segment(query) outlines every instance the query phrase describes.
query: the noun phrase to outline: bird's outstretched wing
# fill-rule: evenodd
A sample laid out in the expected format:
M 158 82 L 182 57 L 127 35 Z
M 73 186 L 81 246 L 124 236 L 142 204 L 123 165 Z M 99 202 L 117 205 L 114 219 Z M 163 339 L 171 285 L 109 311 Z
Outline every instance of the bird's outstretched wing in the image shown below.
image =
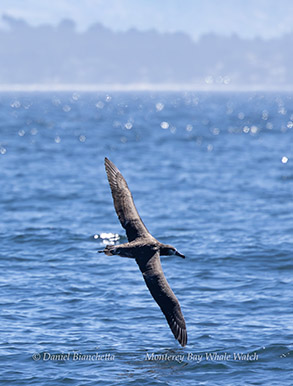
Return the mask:
M 146 227 L 142 221 L 138 213 L 133 201 L 132 195 L 124 178 L 121 173 L 118 169 L 109 159 L 105 158 L 105 167 L 106 171 L 112 194 L 115 209 L 122 226 L 126 231 L 127 237 L 130 242 L 140 237 L 149 237 L 151 236 Z
M 140 268 L 147 286 L 153 297 L 161 309 L 166 318 L 167 321 L 174 336 L 184 348 L 187 343 L 187 333 L 185 321 L 181 310 L 179 302 L 169 285 L 164 275 L 161 265 L 159 252 L 156 252 L 151 258 L 144 262 L 137 258 L 136 260 Z

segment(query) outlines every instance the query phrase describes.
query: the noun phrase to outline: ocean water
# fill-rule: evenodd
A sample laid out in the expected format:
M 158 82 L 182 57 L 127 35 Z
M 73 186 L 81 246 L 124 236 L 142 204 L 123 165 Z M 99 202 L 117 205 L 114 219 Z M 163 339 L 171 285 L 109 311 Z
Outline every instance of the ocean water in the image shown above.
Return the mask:
M 282 385 L 292 385 L 293 327 L 292 303 L 293 207 L 292 195 L 293 175 L 293 94 L 210 93 L 2 93 L 0 97 L 0 174 L 1 183 L 0 260 L 1 267 L 0 378 L 3 385 Z M 150 295 L 135 260 L 96 253 L 106 244 L 126 242 L 126 237 L 115 213 L 103 163 L 105 155 L 116 164 L 127 180 L 140 214 L 151 233 L 162 242 L 171 244 L 187 256 L 185 260 L 175 256 L 161 258 L 164 272 L 181 305 L 188 329 L 188 345 L 183 349 L 174 338 L 160 310 Z

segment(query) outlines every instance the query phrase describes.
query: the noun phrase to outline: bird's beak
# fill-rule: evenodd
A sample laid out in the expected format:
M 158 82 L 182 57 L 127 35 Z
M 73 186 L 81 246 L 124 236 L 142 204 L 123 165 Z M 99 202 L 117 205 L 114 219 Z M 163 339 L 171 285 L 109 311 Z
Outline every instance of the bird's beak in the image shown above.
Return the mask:
M 175 255 L 182 257 L 180 258 L 185 258 L 185 255 L 182 254 L 177 251 L 176 250 Z

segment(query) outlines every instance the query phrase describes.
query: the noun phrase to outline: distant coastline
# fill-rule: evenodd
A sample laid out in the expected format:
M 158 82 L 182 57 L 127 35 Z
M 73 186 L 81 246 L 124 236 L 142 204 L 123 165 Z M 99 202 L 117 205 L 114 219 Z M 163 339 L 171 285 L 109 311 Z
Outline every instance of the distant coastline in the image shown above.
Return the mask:
M 44 25 L 33 27 L 23 20 L 3 15 L 3 21 L 8 25 L 6 29 L 0 27 L 0 90 L 37 91 L 77 90 L 92 91 L 113 90 L 118 91 L 147 90 L 176 91 L 203 90 L 227 91 L 241 90 L 245 91 L 256 90 L 293 90 L 292 54 L 290 49 L 293 41 L 293 32 L 277 38 L 267 40 L 259 38 L 245 39 L 236 35 L 221 36 L 210 33 L 202 36 L 196 41 L 186 34 L 181 32 L 167 33 L 163 34 L 155 30 L 147 31 L 140 31 L 133 29 L 123 32 L 116 32 L 98 23 L 94 24 L 82 33 L 77 31 L 75 23 L 71 20 L 63 20 L 58 26 Z

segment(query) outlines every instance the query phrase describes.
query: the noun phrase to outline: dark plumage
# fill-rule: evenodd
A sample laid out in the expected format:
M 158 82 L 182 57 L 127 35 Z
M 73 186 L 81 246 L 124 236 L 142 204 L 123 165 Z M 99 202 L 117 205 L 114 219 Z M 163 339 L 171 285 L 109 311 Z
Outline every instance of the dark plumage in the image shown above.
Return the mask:
M 170 327 L 175 337 L 183 347 L 187 344 L 187 332 L 184 318 L 178 301 L 167 281 L 162 270 L 160 259 L 160 255 L 177 255 L 183 258 L 186 257 L 179 253 L 173 246 L 160 243 L 149 232 L 140 217 L 134 204 L 131 193 L 125 180 L 116 166 L 109 160 L 105 157 L 105 166 L 109 183 L 111 188 L 115 209 L 122 226 L 126 231 L 127 237 L 129 242 L 121 245 L 107 245 L 103 252 L 107 255 L 117 255 L 125 257 L 135 258 L 148 288 L 153 297 L 163 312 Z

